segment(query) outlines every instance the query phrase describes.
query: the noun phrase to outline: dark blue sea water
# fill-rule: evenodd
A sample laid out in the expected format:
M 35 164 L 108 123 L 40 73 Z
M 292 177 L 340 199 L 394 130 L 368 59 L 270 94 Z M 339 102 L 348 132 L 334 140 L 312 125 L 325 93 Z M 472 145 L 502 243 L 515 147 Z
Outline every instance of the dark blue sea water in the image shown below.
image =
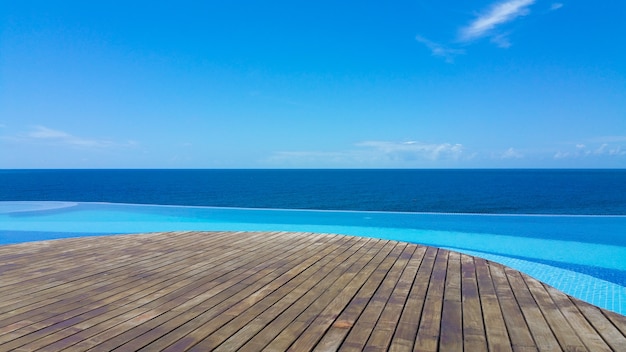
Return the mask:
M 453 213 L 528 214 L 626 215 L 626 170 L 0 170 L 0 201 L 39 200 L 206 206 L 260 208 L 386 211 Z

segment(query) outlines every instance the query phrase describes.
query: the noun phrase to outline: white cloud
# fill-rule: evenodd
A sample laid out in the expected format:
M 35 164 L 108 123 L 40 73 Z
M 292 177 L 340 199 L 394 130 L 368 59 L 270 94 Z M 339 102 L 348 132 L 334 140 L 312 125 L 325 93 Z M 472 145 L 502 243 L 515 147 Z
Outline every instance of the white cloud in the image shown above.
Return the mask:
M 564 159 L 570 157 L 570 153 L 568 152 L 557 151 L 553 157 L 553 158 L 558 160 L 559 159 Z
M 126 146 L 134 146 L 138 144 L 132 140 L 125 143 L 120 143 L 108 140 L 100 139 L 94 139 L 79 137 L 63 131 L 50 128 L 39 125 L 31 127 L 30 131 L 24 134 L 15 136 L 7 136 L 3 137 L 3 140 L 15 143 L 44 143 L 48 145 L 63 146 L 68 146 L 86 148 L 104 148 Z
M 483 14 L 479 16 L 467 26 L 461 29 L 460 34 L 460 40 L 463 42 L 468 42 L 490 34 L 498 26 L 511 21 L 518 17 L 527 15 L 530 11 L 528 7 L 533 4 L 536 0 L 508 0 L 493 4 L 490 9 Z
M 605 136 L 601 137 L 595 138 L 591 140 L 592 142 L 603 143 L 619 143 L 626 142 L 626 136 Z
M 372 156 L 357 150 L 349 150 L 347 151 L 281 151 L 273 153 L 270 157 L 260 161 L 263 163 L 284 167 L 311 167 L 315 168 L 336 167 L 369 167 L 378 161 Z
M 392 159 L 410 160 L 423 159 L 435 160 L 444 159 L 457 159 L 463 154 L 463 146 L 460 144 L 443 143 L 439 144 L 427 144 L 414 141 L 402 142 L 374 141 L 366 141 L 357 144 L 357 146 L 364 147 L 368 147 Z
M 460 29 L 457 38 L 456 45 L 466 45 L 477 39 L 484 37 L 489 37 L 491 42 L 501 48 L 508 48 L 512 45 L 509 38 L 510 32 L 502 32 L 497 29 L 503 25 L 514 20 L 519 17 L 528 15 L 530 12 L 530 6 L 534 4 L 536 0 L 501 0 L 494 3 L 468 24 Z M 415 39 L 427 47 L 433 56 L 444 58 L 446 62 L 452 63 L 455 57 L 459 55 L 465 54 L 465 50 L 453 47 L 432 41 L 418 34 Z M 553 3 L 553 10 L 559 8 L 563 4 L 557 3 Z
M 500 158 L 503 159 L 520 159 L 524 157 L 524 155 L 520 152 L 511 147 L 500 155 Z
M 458 49 L 453 49 L 445 47 L 443 45 L 434 42 L 422 36 L 417 35 L 415 39 L 419 42 L 423 44 L 430 50 L 432 55 L 435 56 L 444 58 L 446 62 L 451 63 L 454 61 L 454 57 L 458 55 L 464 54 L 464 50 Z
M 88 139 L 75 136 L 63 131 L 51 129 L 44 126 L 34 126 L 32 130 L 26 135 L 33 139 L 50 141 L 59 144 L 84 147 L 106 147 L 111 146 L 115 143 L 104 140 Z
M 591 154 L 598 155 L 620 156 L 626 155 L 626 150 L 623 150 L 621 146 L 609 145 L 608 143 L 604 143 L 597 148 Z
M 32 130 L 27 135 L 32 138 L 39 139 L 70 139 L 75 138 L 65 132 L 51 129 L 44 126 L 34 126 Z
M 438 144 L 429 144 L 413 141 L 400 142 L 382 141 L 366 141 L 355 144 L 356 149 L 340 151 L 283 151 L 275 153 L 264 162 L 293 166 L 303 166 L 326 167 L 335 165 L 356 167 L 371 166 L 377 166 L 414 167 L 424 165 L 437 165 L 432 163 L 444 161 L 465 159 L 464 148 L 461 144 L 442 143 Z
M 558 151 L 553 155 L 554 159 L 576 158 L 597 157 L 619 157 L 626 156 L 626 148 L 620 144 L 612 143 L 604 143 L 598 144 L 591 146 L 582 143 L 578 143 L 572 150 L 564 151 Z M 623 142 L 619 138 L 616 138 L 616 142 Z
M 509 48 L 511 45 L 510 41 L 508 37 L 508 33 L 504 33 L 502 34 L 496 35 L 491 38 L 491 42 L 497 45 L 498 47 L 503 48 Z
M 552 3 L 550 7 L 551 12 L 552 11 L 557 10 L 563 7 L 565 5 L 561 3 Z
M 268 159 L 269 162 L 274 163 L 295 163 L 293 162 L 309 164 L 310 163 L 316 163 L 321 162 L 334 164 L 354 161 L 357 155 L 353 152 L 334 152 L 312 151 L 280 151 L 282 152 L 277 152 Z

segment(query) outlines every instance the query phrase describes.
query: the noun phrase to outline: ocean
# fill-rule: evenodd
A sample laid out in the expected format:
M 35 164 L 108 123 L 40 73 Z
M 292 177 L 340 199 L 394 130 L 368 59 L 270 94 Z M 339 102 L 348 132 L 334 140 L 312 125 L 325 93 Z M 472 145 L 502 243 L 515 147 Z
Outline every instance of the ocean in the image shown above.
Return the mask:
M 557 214 L 580 215 L 626 215 L 626 170 L 529 170 L 525 169 L 503 170 L 351 170 L 108 170 L 0 170 L 0 201 L 60 201 L 203 206 L 249 208 L 335 210 L 487 214 Z

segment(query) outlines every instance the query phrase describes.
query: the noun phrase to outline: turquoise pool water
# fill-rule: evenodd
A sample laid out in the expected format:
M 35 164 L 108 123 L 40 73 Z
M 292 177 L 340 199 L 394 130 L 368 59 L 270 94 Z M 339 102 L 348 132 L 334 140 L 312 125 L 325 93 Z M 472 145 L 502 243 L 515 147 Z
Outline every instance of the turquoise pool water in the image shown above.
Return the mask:
M 335 233 L 406 241 L 451 249 L 499 262 L 531 275 L 569 294 L 618 313 L 626 314 L 626 216 L 480 215 L 458 214 L 286 210 L 138 205 L 99 203 L 49 202 L 0 202 L 0 244 L 16 243 L 70 237 L 177 230 L 292 231 Z

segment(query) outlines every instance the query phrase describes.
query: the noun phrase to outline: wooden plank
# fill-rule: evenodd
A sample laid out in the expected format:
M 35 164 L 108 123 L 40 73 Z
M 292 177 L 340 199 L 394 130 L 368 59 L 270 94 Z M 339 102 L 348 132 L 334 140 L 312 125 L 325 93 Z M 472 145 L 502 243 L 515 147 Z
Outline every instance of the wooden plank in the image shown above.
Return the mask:
M 81 276 L 80 268 L 87 265 L 97 264 L 121 266 L 130 261 L 136 261 L 136 255 L 159 255 L 163 248 L 169 245 L 175 245 L 175 238 L 184 241 L 185 236 L 193 236 L 193 233 L 185 232 L 171 232 L 155 236 L 148 234 L 108 236 L 117 240 L 113 242 L 107 237 L 99 237 L 87 238 L 89 245 L 81 245 L 80 239 L 73 239 L 45 241 L 46 246 L 36 245 L 29 255 L 36 255 L 37 260 L 33 262 L 25 256 L 21 263 L 14 262 L 14 268 L 19 268 L 17 279 L 23 289 L 27 288 L 30 282 L 35 282 L 33 288 L 37 289 L 41 287 L 40 283 L 47 278 L 69 277 L 74 274 Z M 107 252 L 115 252 L 117 260 L 113 262 L 102 260 Z M 143 247 L 144 242 L 154 240 L 152 249 Z M 5 280 L 3 275 L 3 286 L 15 283 L 9 280 L 10 275 Z M 140 252 L 136 251 L 137 246 L 144 249 Z M 18 244 L 15 248 L 21 248 Z M 93 248 L 99 248 L 94 252 Z M 102 242 L 107 244 L 98 245 Z
M 385 245 L 386 241 L 372 240 L 380 243 L 374 247 L 378 251 L 370 251 L 365 247 L 359 247 L 358 253 L 354 255 L 354 260 L 347 261 L 336 267 L 337 275 L 329 275 L 325 278 L 327 282 L 323 285 L 319 283 L 296 303 L 270 323 L 265 325 L 255 337 L 237 350 L 244 351 L 254 351 L 263 349 L 274 350 L 286 350 L 313 320 L 315 317 L 319 316 L 324 309 L 339 293 L 345 286 L 351 282 L 358 273 L 374 256 Z M 225 350 L 226 345 L 219 347 Z
M 521 275 L 518 271 L 510 270 L 506 267 L 505 272 L 509 281 L 514 288 L 513 292 L 528 325 L 536 345 L 539 350 L 560 350 L 559 344 L 551 329 L 549 324 L 545 319 L 541 310 L 534 299 Z
M 57 309 L 67 309 L 67 302 L 72 302 L 85 303 L 90 300 L 101 298 L 96 295 L 92 292 L 88 296 L 83 293 L 81 297 L 81 291 L 64 288 L 63 290 L 69 298 L 61 302 L 66 304 L 65 306 L 61 305 L 61 308 L 54 308 L 54 304 L 51 304 L 42 308 L 41 311 L 47 312 L 46 314 L 42 314 L 38 317 L 44 316 L 45 317 L 51 315 L 58 314 Z M 14 311 L 12 317 L 1 321 L 4 323 L 11 320 L 11 319 L 28 319 L 29 321 L 33 321 L 28 314 L 25 318 L 24 315 L 20 315 L 17 311 Z M 98 276 L 92 276 L 92 281 L 94 281 L 94 287 L 96 282 L 101 281 Z M 69 281 L 67 287 L 72 287 L 72 281 Z M 109 287 L 110 292 L 111 287 Z
M 441 322 L 440 342 L 439 349 L 447 351 L 455 351 L 462 352 L 464 348 L 463 342 L 464 338 L 463 331 L 463 324 L 461 286 L 461 265 L 460 254 L 455 252 L 449 252 L 448 263 L 446 274 Z
M 63 287 L 71 284 L 74 292 L 78 292 L 82 287 L 87 289 L 94 287 L 93 276 L 105 274 L 112 277 L 124 275 L 131 276 L 137 274 L 130 269 L 136 270 L 138 266 L 146 264 L 140 268 L 148 270 L 158 264 L 167 265 L 160 258 L 164 254 L 159 251 L 152 251 L 142 244 L 139 248 L 133 237 L 121 237 L 118 242 L 126 244 L 123 251 L 109 247 L 104 250 L 94 254 L 88 254 L 95 260 L 81 263 L 81 257 L 75 258 L 76 262 L 80 263 L 77 276 L 74 272 L 67 273 L 65 268 L 47 275 L 53 277 L 55 285 L 51 287 L 45 284 L 50 281 L 32 274 L 32 285 L 41 287 L 37 293 L 24 290 L 23 282 L 19 284 L 20 292 L 30 297 L 26 300 L 14 291 L 19 305 L 10 307 L 14 314 L 19 307 L 23 307 L 34 302 L 40 302 L 45 297 L 55 297 L 60 300 L 69 293 Z M 187 247 L 176 247 L 178 256 L 177 260 L 182 261 L 185 257 L 193 254 L 184 250 L 191 250 L 194 244 L 180 239 L 180 243 L 187 243 Z M 9 296 L 3 301 L 5 305 L 13 303 Z M 64 268 L 62 263 L 57 263 L 49 267 Z M 111 255 L 115 255 L 116 261 L 107 260 Z M 159 263 L 155 264 L 155 258 L 159 258 Z M 159 241 L 158 247 L 164 244 Z M 167 243 L 168 247 L 173 244 Z
M 370 276 L 391 251 L 396 244 L 389 241 L 379 241 L 377 246 L 368 248 L 363 260 L 356 263 L 349 269 L 350 275 L 346 277 L 348 283 L 344 286 L 336 286 L 341 291 L 336 294 L 319 314 L 314 313 L 310 310 L 304 315 L 295 321 L 301 325 L 308 324 L 302 331 L 288 329 L 277 337 L 276 342 L 280 347 L 276 347 L 277 350 L 286 350 L 287 348 L 291 351 L 301 351 L 312 350 L 330 327 L 337 322 L 339 316 L 351 302 Z M 349 328 L 348 323 L 339 322 L 338 325 L 344 328 Z M 322 301 L 319 306 L 323 305 Z
M 521 274 L 531 294 L 537 303 L 551 329 L 558 341 L 562 349 L 568 351 L 584 351 L 586 348 L 576 333 L 561 312 L 557 305 L 555 304 L 543 285 L 536 280 L 527 275 Z
M 423 351 L 435 351 L 439 349 L 439 340 L 441 328 L 442 310 L 449 250 L 439 250 L 436 257 L 434 267 L 430 279 L 418 330 L 414 346 L 414 350 Z
M 484 324 L 483 323 L 483 315 L 480 301 L 474 261 L 473 257 L 461 254 L 461 273 L 462 277 L 461 282 L 462 307 L 463 325 L 463 342 L 465 351 L 483 351 L 487 350 L 487 344 Z
M 585 302 L 575 300 L 573 301 L 581 312 L 595 329 L 596 331 L 614 351 L 623 351 L 626 344 L 626 337 L 620 331 L 603 313 L 599 308 Z
M 373 350 L 386 349 L 387 341 L 391 339 L 395 326 L 395 322 L 388 320 L 380 320 L 383 311 L 388 304 L 393 293 L 410 258 L 415 249 L 415 246 L 406 246 L 391 268 L 381 282 L 379 286 L 361 315 L 357 320 L 342 344 L 342 349 L 351 350 Z
M 125 317 L 131 318 L 142 315 L 145 317 L 152 307 L 159 306 L 159 302 L 174 294 L 180 296 L 178 304 L 189 301 L 190 297 L 185 297 L 187 291 L 204 283 L 196 275 L 210 275 L 216 273 L 212 281 L 219 277 L 218 273 L 209 266 L 221 257 L 211 256 L 208 262 L 200 261 L 201 266 L 195 265 L 180 266 L 189 269 L 194 269 L 182 274 L 176 270 L 163 277 L 170 279 L 155 286 L 147 287 L 138 286 L 126 287 L 122 292 L 103 300 L 108 304 L 114 304 L 120 308 L 107 310 L 105 314 L 98 314 L 98 309 L 90 311 L 82 315 L 82 319 L 76 326 L 81 329 L 80 336 L 86 336 L 93 331 L 100 331 L 106 326 L 121 320 Z M 37 343 L 54 341 L 65 338 L 62 342 L 54 344 L 57 349 L 66 344 L 77 340 L 77 336 L 67 338 L 67 331 L 62 330 L 58 333 L 49 336 Z M 223 267 L 228 267 L 229 263 L 238 263 L 245 262 L 247 256 L 243 256 L 239 253 L 235 253 L 226 258 L 230 259 L 219 264 Z M 259 246 L 259 251 L 270 253 L 275 250 L 274 245 L 265 249 Z M 166 302 L 172 306 L 171 299 L 167 298 Z M 207 287 L 199 287 L 199 290 L 206 291 Z M 111 320 L 106 321 L 107 317 L 115 317 Z M 147 281 L 153 285 L 155 281 Z M 123 315 L 116 316 L 118 312 Z M 132 309 L 132 307 L 144 307 Z
M 399 324 L 399 321 L 409 296 L 410 291 L 424 255 L 425 249 L 423 246 L 412 245 L 407 247 L 403 256 L 408 256 L 408 262 L 391 295 L 365 347 L 365 350 L 389 350 L 394 335 Z
M 152 273 L 159 276 L 164 266 L 171 264 L 176 261 L 181 261 L 190 256 L 185 256 L 175 258 L 168 262 L 159 259 L 158 263 L 149 268 L 146 266 L 142 266 L 143 271 L 141 276 L 135 275 L 136 269 L 128 268 L 122 271 L 114 269 L 107 271 L 104 281 L 100 272 L 94 272 L 94 266 L 90 267 L 84 266 L 84 272 L 91 275 L 81 280 L 81 284 L 77 286 L 77 280 L 68 280 L 65 284 L 58 287 L 50 296 L 55 297 L 49 299 L 45 305 L 39 304 L 33 309 L 13 309 L 13 319 L 23 319 L 33 314 L 37 314 L 41 311 L 51 312 L 55 311 L 55 306 L 61 307 L 68 302 L 73 302 L 73 299 L 79 295 L 83 295 L 93 297 L 97 291 L 109 292 L 120 282 L 124 283 L 125 281 L 130 280 L 140 281 L 143 280 Z M 36 298 L 29 298 L 24 301 L 42 299 L 39 294 Z M 67 286 L 71 286 L 73 290 L 67 290 Z M 19 312 L 25 312 L 21 316 Z M 73 298 L 69 301 L 67 297 Z M 103 286 L 105 288 L 100 290 Z
M 174 232 L 168 233 L 69 239 L 0 247 L 0 350 L 30 351 L 87 350 L 230 350 L 352 350 L 375 351 L 441 350 L 454 351 L 510 350 L 521 351 L 558 350 L 621 351 L 626 344 L 626 317 L 582 302 L 516 271 L 482 259 L 434 248 L 399 242 L 324 234 L 277 232 Z
M 429 247 L 419 252 L 423 257 L 413 284 L 408 298 L 392 340 L 390 347 L 390 351 L 412 351 L 415 341 L 420 321 L 421 321 L 423 307 L 425 302 L 429 284 L 438 250 L 432 247 Z
M 602 338 L 598 334 L 585 318 L 577 307 L 567 295 L 553 287 L 547 286 L 546 288 L 555 303 L 573 329 L 578 335 L 589 351 L 611 351 L 611 349 Z
M 513 289 L 509 282 L 503 266 L 493 262 L 489 267 L 499 304 L 500 304 L 504 319 L 512 346 L 514 351 L 525 351 L 537 349 L 530 330 L 513 292 Z
M 603 310 L 603 314 L 608 318 L 621 333 L 621 334 L 626 335 L 626 316 L 622 315 L 619 314 L 611 311 Z
M 273 291 L 273 287 L 279 287 L 280 282 L 285 282 L 336 249 L 331 244 L 307 256 L 303 256 L 304 249 L 296 251 L 291 260 L 297 260 L 287 266 L 277 262 L 278 268 L 269 266 L 263 271 L 253 275 L 256 281 L 246 284 L 233 286 L 231 290 L 226 290 L 215 295 L 202 304 L 206 309 L 200 312 L 191 310 L 184 312 L 168 323 L 171 329 L 162 336 L 144 347 L 147 351 L 152 350 L 189 348 L 196 344 L 203 338 L 219 328 L 233 318 L 234 314 L 221 316 L 226 311 L 241 311 L 257 302 Z M 347 241 L 345 237 L 331 239 L 331 243 Z M 255 269 L 250 271 L 254 273 Z
M 485 260 L 480 258 L 474 260 L 478 285 L 480 296 L 481 308 L 483 312 L 483 319 L 485 326 L 486 337 L 489 350 L 500 351 L 512 351 L 512 348 L 502 311 L 498 299 L 489 268 L 494 263 L 489 263 Z
M 133 287 L 126 287 L 127 292 L 131 292 L 133 289 Z M 145 302 L 140 300 L 139 303 L 139 305 L 143 305 L 148 302 Z M 29 336 L 30 338 L 34 337 L 34 334 L 30 334 Z M 169 286 L 169 289 L 175 288 L 175 286 Z M 176 276 L 180 279 L 182 277 L 180 276 Z M 124 303 L 120 303 L 118 304 L 122 304 Z M 155 298 L 157 297 L 152 296 Z M 82 322 L 81 324 L 78 325 L 82 325 Z M 84 328 L 83 326 L 81 329 Z M 241 258 L 242 257 L 238 258 L 241 259 Z
M 281 286 L 262 300 L 242 312 L 227 312 L 223 314 L 233 314 L 233 319 L 221 328 L 207 336 L 198 344 L 193 347 L 191 351 L 202 351 L 213 350 L 217 351 L 248 350 L 259 350 L 266 346 L 274 337 L 288 325 L 317 298 L 335 282 L 359 257 L 356 253 L 368 240 L 363 241 L 353 241 L 352 246 L 345 251 L 334 256 L 327 256 Z
M 172 302 L 164 307 L 159 308 L 165 313 L 147 323 L 138 325 L 134 324 L 121 324 L 105 332 L 106 344 L 98 341 L 99 346 L 118 347 L 119 343 L 145 344 L 149 339 L 148 349 L 159 350 L 180 339 L 199 326 L 203 325 L 205 321 L 216 317 L 240 299 L 244 298 L 256 292 L 274 279 L 307 260 L 301 256 L 301 247 L 297 246 L 292 249 L 276 252 L 281 254 L 273 257 L 272 265 L 267 265 L 267 255 L 255 256 L 254 266 L 241 265 L 236 269 L 236 273 L 226 281 L 214 281 L 218 284 L 197 293 L 180 303 Z M 207 277 L 208 284 L 214 282 L 213 278 Z M 331 243 L 342 239 L 341 238 L 330 239 Z M 90 342 L 84 340 L 83 345 Z M 160 334 L 152 333 L 159 330 Z M 302 246 L 307 247 L 306 241 Z M 138 338 L 140 343 L 134 340 Z M 329 247 L 330 251 L 334 247 Z
M 67 259 L 74 264 L 70 265 L 63 260 L 48 266 L 44 269 L 32 268 L 32 265 L 27 264 L 23 264 L 25 270 L 20 270 L 23 278 L 29 278 L 12 284 L 19 284 L 22 293 L 32 296 L 30 300 L 38 299 L 48 291 L 52 290 L 60 285 L 75 281 L 76 288 L 80 288 L 78 281 L 89 277 L 95 273 L 85 270 L 93 267 L 97 264 L 102 273 L 117 267 L 122 267 L 126 262 L 137 260 L 128 254 L 118 253 L 117 262 L 101 262 L 99 259 L 104 256 L 102 251 L 91 255 L 86 254 L 75 256 L 73 260 Z M 5 286 L 10 291 L 2 295 L 7 298 L 1 303 L 3 307 L 2 311 L 7 310 L 13 310 L 28 303 L 23 301 L 23 297 L 13 290 L 11 286 Z M 147 252 L 143 254 L 146 257 L 153 257 L 158 254 Z M 16 302 L 21 303 L 21 305 L 15 306 L 11 306 Z M 54 253 L 56 248 L 50 247 L 51 251 Z M 86 256 L 90 260 L 85 260 Z
M 393 242 L 394 246 L 392 250 L 370 276 L 335 322 L 327 331 L 314 350 L 335 350 L 339 349 L 344 340 L 367 305 L 370 299 L 382 281 L 387 272 L 395 262 L 396 257 L 402 253 L 405 245 L 401 245 L 397 242 Z

